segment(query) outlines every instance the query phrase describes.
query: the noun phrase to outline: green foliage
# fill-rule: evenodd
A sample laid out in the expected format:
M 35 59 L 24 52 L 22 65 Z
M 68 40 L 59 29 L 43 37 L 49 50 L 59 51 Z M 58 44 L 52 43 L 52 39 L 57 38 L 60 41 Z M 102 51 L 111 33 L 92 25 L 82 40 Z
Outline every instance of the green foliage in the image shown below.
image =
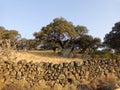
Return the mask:
M 88 29 L 84 26 L 77 25 L 75 28 L 76 32 L 81 36 L 82 35 L 84 35 L 88 33 Z
M 91 52 L 90 55 L 92 58 L 101 58 L 104 59 L 102 58 L 107 59 L 115 59 L 120 58 L 120 55 L 118 54 L 113 53 L 112 51 L 107 49 L 102 49 L 104 50 L 98 50 L 94 52 Z
M 0 41 L 2 38 L 2 32 L 6 29 L 4 27 L 0 26 Z
M 101 44 L 101 40 L 98 38 L 94 38 L 90 35 L 86 35 L 88 34 L 88 29 L 84 26 L 76 25 L 78 26 L 73 25 L 73 23 L 66 20 L 67 19 L 61 18 L 55 18 L 51 23 L 43 27 L 42 28 L 39 32 L 35 32 L 34 35 L 37 40 L 41 40 L 46 44 L 49 46 L 55 51 L 56 48 L 58 48 L 62 50 L 63 49 L 71 48 L 70 52 L 73 52 L 77 46 L 78 47 L 80 48 L 80 52 L 83 53 L 87 51 L 88 49 L 89 53 L 91 51 L 96 51 Z M 63 54 L 65 53 L 63 52 L 62 52 Z
M 11 39 L 9 40 L 14 41 L 18 35 L 20 35 L 18 31 L 14 30 L 7 30 L 3 27 L 0 26 L 0 40 L 3 39 Z
M 55 18 L 51 24 L 49 24 L 53 27 L 49 29 L 53 30 L 57 30 L 55 31 L 58 32 L 60 34 L 62 34 L 66 32 L 67 33 L 72 37 L 75 37 L 77 33 L 76 32 L 74 29 L 74 27 L 72 23 L 68 21 L 63 18 Z
M 34 49 L 36 48 L 39 42 L 37 40 L 33 39 L 28 39 L 26 42 L 26 46 L 29 50 Z
M 115 25 L 112 29 L 112 31 L 111 31 L 107 34 L 105 36 L 104 40 L 104 44 L 110 48 L 114 49 L 115 51 L 119 53 L 120 51 L 120 22 L 116 22 L 118 23 L 115 23 Z
M 83 52 L 87 51 L 88 48 L 88 53 L 89 53 L 94 51 L 95 52 L 101 44 L 101 40 L 98 38 L 94 38 L 90 35 L 83 35 L 74 42 L 78 44 L 79 44 L 80 50 L 81 53 L 85 53 Z
M 63 18 L 55 18 L 52 22 L 44 27 L 42 27 L 41 31 L 37 32 L 34 33 L 35 38 L 39 40 L 43 40 L 47 42 L 48 44 L 48 42 L 53 43 L 51 47 L 55 47 L 55 46 L 63 48 L 67 45 L 65 44 L 67 43 L 63 42 L 69 40 L 74 39 L 80 35 L 85 34 L 88 32 L 87 28 L 83 26 L 79 26 L 79 25 L 75 27 L 72 23 Z
M 21 39 L 16 42 L 17 46 L 17 49 L 20 50 L 26 49 L 31 50 L 36 49 L 37 46 L 40 42 L 39 41 L 34 39 L 29 39 L 23 38 Z

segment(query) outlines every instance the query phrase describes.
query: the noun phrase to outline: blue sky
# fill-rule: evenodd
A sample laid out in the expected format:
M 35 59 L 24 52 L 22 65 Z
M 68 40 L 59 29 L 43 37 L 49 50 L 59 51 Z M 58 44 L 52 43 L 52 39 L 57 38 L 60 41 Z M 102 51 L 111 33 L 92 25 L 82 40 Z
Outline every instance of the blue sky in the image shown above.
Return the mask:
M 105 34 L 112 30 L 111 28 L 113 27 L 116 22 L 120 21 L 120 0 L 0 0 L 0 26 L 4 26 L 7 29 L 12 30 L 10 29 L 18 30 L 22 36 L 23 37 L 29 38 L 33 38 L 33 33 L 39 31 L 44 26 L 45 26 L 51 22 L 52 22 L 53 19 L 59 17 L 63 17 L 69 21 L 73 22 L 74 25 L 81 25 L 86 26 L 89 30 L 89 34 L 94 36 L 95 37 L 99 37 L 102 39 L 104 38 Z

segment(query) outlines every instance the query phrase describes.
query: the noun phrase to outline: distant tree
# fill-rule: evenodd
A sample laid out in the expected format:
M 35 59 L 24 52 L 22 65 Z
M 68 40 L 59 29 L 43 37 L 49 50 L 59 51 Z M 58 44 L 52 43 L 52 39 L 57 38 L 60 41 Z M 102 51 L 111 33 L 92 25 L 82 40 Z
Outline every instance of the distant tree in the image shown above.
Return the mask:
M 18 40 L 16 44 L 18 46 L 16 46 L 18 50 L 35 50 L 37 46 L 38 44 L 39 46 L 39 42 L 37 40 L 33 39 L 20 38 L 22 39 Z
M 87 50 L 87 53 L 96 51 L 101 44 L 101 40 L 98 38 L 93 38 L 93 36 L 89 35 L 82 35 L 82 36 L 75 40 L 75 44 L 77 44 L 80 49 L 80 53 L 85 53 Z
M 28 50 L 35 50 L 39 42 L 37 40 L 33 39 L 28 39 L 26 42 L 26 46 Z
M 8 30 L 1 26 L 0 27 L 0 46 L 4 45 L 3 44 L 4 42 L 5 44 L 5 42 L 10 44 L 11 47 L 15 48 L 17 40 L 21 37 L 21 36 L 17 30 Z
M 53 49 L 54 53 L 58 47 L 61 51 L 60 52 L 61 55 L 69 57 L 73 57 L 77 46 L 78 47 L 79 47 L 81 52 L 83 53 L 88 50 L 90 51 L 94 51 L 97 50 L 98 46 L 101 44 L 101 40 L 98 38 L 94 38 L 90 35 L 88 35 L 88 29 L 84 26 L 76 25 L 78 26 L 73 25 L 72 22 L 70 22 L 63 18 L 55 18 L 51 23 L 43 27 L 42 28 L 39 32 L 35 32 L 34 34 L 34 38 L 35 36 L 36 40 L 40 40 L 44 42 L 44 44 L 46 44 Z
M 6 29 L 2 26 L 0 26 L 0 33 Z
M 114 27 L 112 28 L 112 32 L 111 30 L 108 34 L 105 35 L 104 41 L 103 45 L 104 44 L 108 47 L 115 50 L 117 53 L 120 53 L 120 22 L 116 22 L 118 23 L 115 23 Z
M 98 38 L 95 37 L 92 42 L 92 43 L 91 47 L 94 52 L 99 48 L 102 46 L 101 40 L 102 39 Z
M 76 27 L 70 22 L 63 18 L 56 18 L 52 21 L 54 22 L 52 22 L 46 26 L 42 28 L 39 32 L 35 32 L 34 34 L 35 38 L 39 40 L 43 40 L 47 42 L 50 42 L 55 52 L 55 48 L 60 47 L 61 49 L 66 48 L 66 45 L 67 47 L 69 43 L 67 42 L 70 41 L 76 38 L 80 35 L 84 34 L 88 32 L 86 27 L 82 26 L 76 26 Z
M 16 42 L 16 46 L 17 50 L 24 50 L 26 47 L 27 43 L 27 39 L 26 38 L 22 38 Z
M 7 30 L 2 26 L 0 26 L 0 40 L 1 40 L 3 36 L 2 35 L 3 31 Z
M 11 39 L 9 40 L 13 41 L 17 38 L 16 37 L 20 35 L 18 31 L 16 30 L 8 30 L 3 27 L 0 26 L 0 39 Z

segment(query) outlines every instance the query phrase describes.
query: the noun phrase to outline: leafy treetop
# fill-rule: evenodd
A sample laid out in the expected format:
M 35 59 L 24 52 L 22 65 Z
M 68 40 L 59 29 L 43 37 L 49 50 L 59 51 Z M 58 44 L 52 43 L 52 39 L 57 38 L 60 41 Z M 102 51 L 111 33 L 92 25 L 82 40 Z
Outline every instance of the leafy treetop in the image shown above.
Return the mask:
M 104 40 L 104 44 L 108 47 L 113 49 L 117 52 L 120 52 L 120 22 L 116 22 L 118 23 L 115 23 L 114 27 L 112 28 L 112 32 L 111 30 L 107 35 L 106 33 Z

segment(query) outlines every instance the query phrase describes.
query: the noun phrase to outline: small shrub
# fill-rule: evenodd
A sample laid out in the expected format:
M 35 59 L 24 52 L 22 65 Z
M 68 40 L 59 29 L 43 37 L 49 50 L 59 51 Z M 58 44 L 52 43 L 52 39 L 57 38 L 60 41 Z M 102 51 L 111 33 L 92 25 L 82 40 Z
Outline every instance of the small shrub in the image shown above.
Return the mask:
M 15 83 L 6 84 L 1 90 L 32 90 L 26 81 L 20 80 L 18 81 L 13 82 Z
M 119 82 L 117 82 L 117 77 L 113 74 L 109 74 L 105 77 L 100 77 L 96 79 L 91 81 L 91 87 L 95 89 L 96 90 L 114 90 L 115 89 L 115 85 Z
M 77 86 L 76 90 L 94 90 L 92 88 L 85 84 L 81 84 L 77 85 Z
M 0 90 L 4 87 L 4 84 L 2 80 L 3 79 L 1 73 L 0 76 Z
M 0 80 L 0 90 L 4 87 L 3 81 L 2 83 Z

